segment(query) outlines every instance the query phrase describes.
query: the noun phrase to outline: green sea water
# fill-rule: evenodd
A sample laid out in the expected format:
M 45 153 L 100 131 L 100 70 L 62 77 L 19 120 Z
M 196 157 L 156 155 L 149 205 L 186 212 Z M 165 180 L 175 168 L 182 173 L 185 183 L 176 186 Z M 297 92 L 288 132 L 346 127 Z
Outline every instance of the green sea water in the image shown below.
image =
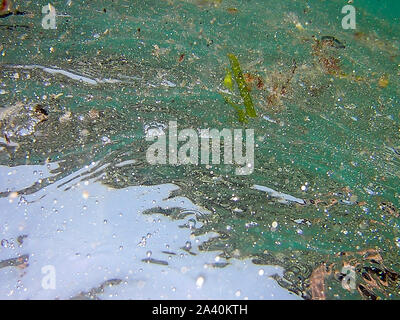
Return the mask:
M 283 266 L 284 276 L 276 279 L 282 286 L 305 298 L 319 298 L 312 292 L 318 279 L 324 278 L 324 297 L 330 299 L 399 299 L 400 201 L 399 175 L 400 161 L 400 116 L 399 105 L 400 55 L 400 4 L 396 1 L 352 1 L 357 13 L 356 29 L 343 30 L 341 9 L 348 1 L 191 0 L 125 1 L 52 1 L 57 13 L 57 29 L 43 29 L 42 7 L 49 1 L 23 1 L 15 2 L 22 14 L 0 18 L 0 121 L 3 140 L 0 144 L 6 152 L 0 152 L 0 164 L 12 167 L 23 164 L 40 164 L 57 161 L 60 165 L 50 177 L 19 192 L 30 194 L 98 160 L 96 175 L 102 183 L 115 188 L 173 183 L 181 188 L 172 196 L 182 195 L 211 212 L 195 234 L 214 232 L 219 235 L 199 245 L 205 251 L 222 250 L 225 258 L 250 258 L 257 264 Z M 145 129 L 167 123 L 176 119 L 179 128 L 255 129 L 255 170 L 250 176 L 236 176 L 233 165 L 197 166 L 149 165 L 146 159 Z M 225 102 L 223 80 L 230 66 L 227 53 L 236 54 L 243 72 L 263 81 L 250 91 L 258 116 L 245 124 L 239 123 L 235 110 Z M 286 201 L 256 189 L 255 185 L 264 186 L 306 201 L 304 205 Z M 343 266 L 354 266 L 358 285 L 352 290 L 343 288 Z M 163 213 L 173 219 L 182 215 L 178 207 L 168 211 L 155 209 L 146 213 Z M 38 103 L 46 112 L 47 121 L 40 122 L 35 107 Z M 326 36 L 334 37 L 345 49 L 322 41 Z M 121 167 L 115 165 L 124 160 L 136 160 L 132 165 Z M 232 96 L 240 102 L 239 91 Z

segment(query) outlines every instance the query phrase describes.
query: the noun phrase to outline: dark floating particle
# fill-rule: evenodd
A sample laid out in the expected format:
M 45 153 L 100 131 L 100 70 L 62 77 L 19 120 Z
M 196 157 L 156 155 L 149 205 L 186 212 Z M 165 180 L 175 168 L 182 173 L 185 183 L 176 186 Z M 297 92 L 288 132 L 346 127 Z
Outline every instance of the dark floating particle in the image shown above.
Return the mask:
M 227 266 L 228 265 L 230 264 L 226 262 L 215 262 L 217 263 L 212 263 L 206 264 L 207 268 L 223 268 Z
M 324 44 L 326 44 L 338 49 L 342 49 L 345 48 L 345 45 L 337 39 L 335 37 L 331 36 L 325 36 L 321 37 L 321 42 Z
M 168 262 L 164 261 L 151 258 L 146 258 L 141 260 L 146 263 L 151 263 L 161 265 L 168 265 Z
M 162 251 L 162 253 L 170 255 L 176 255 L 176 253 L 175 252 L 167 251 Z
M 40 122 L 46 121 L 48 118 L 48 113 L 41 105 L 37 105 L 34 107 L 34 111 L 36 115 Z
M 14 258 L 4 260 L 0 261 L 0 270 L 1 268 L 10 267 L 17 267 L 22 265 L 27 264 L 27 263 L 29 259 L 29 255 L 22 255 L 22 256 Z

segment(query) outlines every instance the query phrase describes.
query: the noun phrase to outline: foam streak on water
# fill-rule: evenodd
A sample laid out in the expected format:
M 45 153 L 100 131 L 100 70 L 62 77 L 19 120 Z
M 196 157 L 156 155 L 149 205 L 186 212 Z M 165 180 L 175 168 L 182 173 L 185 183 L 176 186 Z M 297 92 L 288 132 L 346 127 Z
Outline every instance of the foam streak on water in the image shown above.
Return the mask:
M 39 69 L 45 72 L 52 74 L 58 74 L 63 75 L 69 78 L 74 80 L 83 82 L 92 85 L 96 85 L 102 83 L 117 83 L 122 81 L 115 79 L 110 79 L 106 78 L 102 79 L 97 79 L 99 78 L 94 79 L 87 77 L 68 71 L 55 67 L 49 68 L 51 67 L 46 67 L 39 65 L 7 65 L 4 67 L 7 67 L 17 69 L 24 69 L 26 70 Z

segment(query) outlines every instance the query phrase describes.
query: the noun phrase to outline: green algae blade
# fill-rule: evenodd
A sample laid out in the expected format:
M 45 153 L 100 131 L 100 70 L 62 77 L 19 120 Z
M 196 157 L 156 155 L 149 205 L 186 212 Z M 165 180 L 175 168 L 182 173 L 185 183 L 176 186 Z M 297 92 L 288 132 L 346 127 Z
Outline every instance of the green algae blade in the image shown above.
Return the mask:
M 240 94 L 243 99 L 246 111 L 246 114 L 250 117 L 257 117 L 257 115 L 251 97 L 250 93 L 246 85 L 241 68 L 239 62 L 237 58 L 234 54 L 228 53 L 228 58 L 229 58 L 234 77 L 238 86 Z
M 237 112 L 239 122 L 244 123 L 248 123 L 248 118 L 247 120 L 246 114 L 241 108 L 241 107 L 233 102 L 229 97 L 225 96 L 224 95 L 224 100 L 234 108 Z

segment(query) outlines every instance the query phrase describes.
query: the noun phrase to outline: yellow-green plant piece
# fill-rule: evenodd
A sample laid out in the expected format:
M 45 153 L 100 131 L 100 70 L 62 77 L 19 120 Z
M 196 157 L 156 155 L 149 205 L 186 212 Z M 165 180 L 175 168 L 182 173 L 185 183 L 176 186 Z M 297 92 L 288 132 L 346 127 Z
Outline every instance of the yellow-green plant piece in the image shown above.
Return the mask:
M 227 69 L 226 74 L 224 80 L 224 86 L 232 92 L 233 92 L 233 81 L 231 72 L 228 70 Z
M 228 96 L 224 96 L 225 101 L 233 107 L 237 112 L 239 122 L 244 123 L 248 123 L 248 118 L 247 120 L 246 114 L 239 105 L 235 104 Z
M 246 114 L 250 117 L 257 117 L 256 111 L 248 88 L 246 85 L 241 68 L 239 62 L 237 58 L 234 54 L 229 53 L 228 56 L 234 76 L 236 82 L 238 86 L 240 94 L 243 99 L 246 111 Z

